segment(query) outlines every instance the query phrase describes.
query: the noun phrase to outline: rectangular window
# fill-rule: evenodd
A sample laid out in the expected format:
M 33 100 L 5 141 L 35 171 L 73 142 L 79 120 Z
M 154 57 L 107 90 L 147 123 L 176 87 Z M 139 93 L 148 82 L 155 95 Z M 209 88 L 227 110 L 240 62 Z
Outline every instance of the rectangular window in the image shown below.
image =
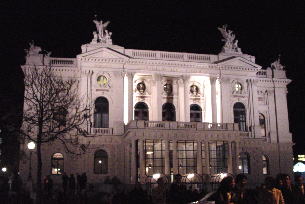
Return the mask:
M 226 173 L 228 172 L 228 157 L 227 159 L 228 151 L 228 143 L 223 141 L 216 141 L 214 142 L 209 142 L 209 156 L 210 168 L 210 172 L 211 174 Z
M 204 173 L 206 171 L 205 167 L 206 169 L 206 156 L 205 152 L 206 154 L 205 149 L 205 144 L 203 141 L 201 144 L 201 148 L 202 162 L 202 168 Z
M 164 169 L 165 163 L 164 159 L 165 157 L 165 145 L 164 141 L 160 140 L 145 140 L 144 145 L 145 168 L 146 175 L 152 176 L 153 174 L 158 173 L 164 173 Z
M 195 141 L 178 141 L 177 144 L 178 166 L 178 170 L 179 174 L 183 175 L 197 172 L 197 142 Z

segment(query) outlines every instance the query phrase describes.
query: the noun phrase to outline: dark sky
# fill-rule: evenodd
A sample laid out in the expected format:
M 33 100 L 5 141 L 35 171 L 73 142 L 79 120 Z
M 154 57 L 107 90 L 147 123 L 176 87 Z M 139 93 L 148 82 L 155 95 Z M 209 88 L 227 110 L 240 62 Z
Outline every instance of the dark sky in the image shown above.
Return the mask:
M 80 52 L 80 45 L 91 41 L 95 26 L 92 22 L 95 13 L 104 20 L 110 20 L 111 22 L 108 28 L 113 33 L 112 38 L 114 43 L 127 48 L 215 54 L 219 53 L 222 46 L 221 36 L 216 27 L 226 24 L 235 32 L 239 45 L 244 53 L 256 56 L 257 62 L 265 68 L 281 54 L 282 64 L 286 65 L 287 75 L 292 81 L 288 88 L 288 97 L 290 128 L 297 146 L 297 150 L 305 152 L 305 142 L 304 138 L 305 126 L 305 93 L 304 89 L 305 69 L 305 4 L 303 0 L 275 1 L 266 0 L 261 2 L 257 0 L 237 1 L 205 1 L 165 0 L 161 1 L 155 0 L 143 0 L 138 3 L 129 0 L 121 1 L 110 0 L 106 1 L 70 1 L 66 0 L 58 1 L 23 1 L 1 0 L 0 5 L 0 57 L 1 61 L 0 76 L 0 87 L 1 109 L 9 105 L 3 103 L 4 99 L 13 102 L 9 103 L 18 106 L 22 98 L 22 74 L 19 65 L 24 63 L 24 50 L 32 39 L 45 49 L 52 52 L 53 57 L 73 57 Z

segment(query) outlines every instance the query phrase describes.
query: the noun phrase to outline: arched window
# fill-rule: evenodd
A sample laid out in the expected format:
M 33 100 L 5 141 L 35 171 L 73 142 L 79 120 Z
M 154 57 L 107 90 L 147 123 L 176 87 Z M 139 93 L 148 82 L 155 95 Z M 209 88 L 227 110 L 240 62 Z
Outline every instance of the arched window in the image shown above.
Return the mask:
M 106 151 L 102 150 L 99 150 L 95 152 L 94 157 L 94 173 L 97 174 L 107 174 L 108 172 L 108 156 Z
M 235 103 L 233 107 L 234 117 L 234 123 L 238 123 L 240 131 L 245 131 L 247 130 L 246 123 L 246 112 L 244 104 L 243 104 L 239 102 Z
M 95 102 L 94 119 L 94 128 L 108 128 L 109 126 L 109 104 L 108 100 L 104 97 L 98 97 Z
M 149 120 L 149 113 L 147 104 L 143 102 L 139 102 L 135 105 L 134 110 L 134 119 L 137 120 L 147 120 L 145 121 Z
M 259 122 L 261 134 L 261 136 L 266 137 L 266 123 L 265 116 L 264 115 L 260 113 L 259 116 Z
M 165 103 L 164 105 L 163 103 L 162 110 L 162 121 L 176 121 L 176 115 L 175 106 L 171 103 Z
M 262 170 L 264 175 L 268 175 L 269 173 L 269 160 L 267 156 L 266 155 L 262 155 L 262 163 L 263 169 Z
M 64 171 L 64 158 L 62 154 L 60 153 L 55 153 L 52 155 L 51 162 L 51 174 L 54 175 L 59 175 L 63 173 Z
M 239 159 L 240 163 L 238 167 L 241 172 L 241 173 L 248 174 L 250 173 L 250 157 L 248 153 L 246 152 L 241 152 L 239 156 Z
M 196 104 L 192 104 L 190 107 L 190 122 L 202 122 L 202 110 L 200 106 Z

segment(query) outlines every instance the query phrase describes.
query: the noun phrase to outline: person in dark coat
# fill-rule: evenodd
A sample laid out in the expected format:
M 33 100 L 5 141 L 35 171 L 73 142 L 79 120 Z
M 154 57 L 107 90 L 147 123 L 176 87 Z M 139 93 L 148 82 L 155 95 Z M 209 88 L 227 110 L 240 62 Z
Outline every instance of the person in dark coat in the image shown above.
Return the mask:
M 285 204 L 295 204 L 295 199 L 293 189 L 294 188 L 292 184 L 292 182 L 290 176 L 287 174 L 283 174 L 283 187 L 279 190 L 281 190 L 284 198 Z
M 62 176 L 62 184 L 64 196 L 65 194 L 66 196 L 69 181 L 69 178 L 65 172 L 64 172 Z
M 235 185 L 235 181 L 233 177 L 229 176 L 227 177 L 225 177 L 220 183 L 220 185 L 216 192 L 207 200 L 211 201 L 215 201 L 215 204 L 235 204 L 237 201 L 236 195 L 234 192 Z
M 74 195 L 75 193 L 75 186 L 76 188 L 75 178 L 73 174 L 70 174 L 69 181 L 69 188 L 70 194 Z
M 186 192 L 187 194 L 187 190 L 185 185 L 181 182 L 182 178 L 183 177 L 179 174 L 178 173 L 175 177 L 174 181 L 170 186 L 170 187 L 167 198 L 168 203 L 174 204 L 178 204 L 187 203 L 186 198 L 187 200 Z
M 295 198 L 295 203 L 298 204 L 305 204 L 305 187 L 303 177 L 300 175 L 296 175 L 295 178 L 295 184 L 293 188 L 293 190 Z

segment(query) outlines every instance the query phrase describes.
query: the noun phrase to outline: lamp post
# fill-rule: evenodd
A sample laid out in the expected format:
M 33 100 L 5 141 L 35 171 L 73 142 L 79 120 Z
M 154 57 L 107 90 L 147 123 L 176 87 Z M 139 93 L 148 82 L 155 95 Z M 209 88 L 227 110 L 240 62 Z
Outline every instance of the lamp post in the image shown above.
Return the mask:
M 31 175 L 32 167 L 32 153 L 36 146 L 36 144 L 32 141 L 28 143 L 27 146 L 30 152 L 30 156 L 29 167 L 29 171 L 28 180 L 31 180 L 32 178 L 32 173 Z

